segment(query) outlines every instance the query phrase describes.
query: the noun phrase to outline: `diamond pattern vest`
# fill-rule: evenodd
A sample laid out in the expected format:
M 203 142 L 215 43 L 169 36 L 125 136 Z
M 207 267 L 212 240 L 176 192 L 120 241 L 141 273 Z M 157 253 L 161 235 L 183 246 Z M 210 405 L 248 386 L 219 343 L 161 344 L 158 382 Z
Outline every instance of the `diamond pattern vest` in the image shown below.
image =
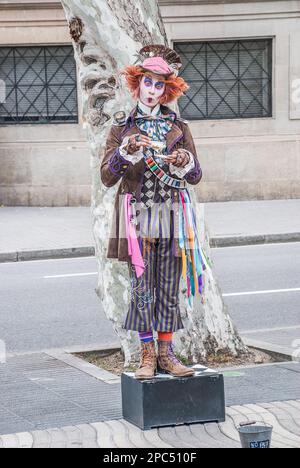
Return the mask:
M 141 207 L 145 209 L 151 208 L 155 203 L 167 203 L 167 205 L 171 205 L 171 194 L 172 188 L 164 183 L 155 176 L 152 171 L 146 169 L 143 180 L 141 192 Z M 165 144 L 166 140 L 166 135 L 170 130 L 175 118 L 172 114 L 168 117 L 160 115 L 155 118 L 147 116 L 137 107 L 138 115 L 135 120 L 139 129 L 146 133 L 153 140 L 161 142 Z M 173 177 L 170 173 L 169 168 L 169 164 L 165 163 L 163 159 L 160 158 L 155 150 L 151 148 L 152 155 L 157 164 L 169 175 Z M 167 150 L 166 146 L 160 154 L 167 154 Z

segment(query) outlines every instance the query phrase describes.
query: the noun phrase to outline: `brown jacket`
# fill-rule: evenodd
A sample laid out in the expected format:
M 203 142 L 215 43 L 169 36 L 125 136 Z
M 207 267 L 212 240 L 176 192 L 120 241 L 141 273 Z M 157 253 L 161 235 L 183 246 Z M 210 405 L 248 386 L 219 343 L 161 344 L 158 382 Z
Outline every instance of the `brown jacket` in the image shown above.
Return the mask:
M 115 199 L 113 217 L 110 235 L 108 245 L 107 258 L 115 258 L 121 261 L 128 261 L 128 246 L 125 231 L 125 219 L 123 209 L 123 195 L 131 192 L 139 203 L 140 199 L 143 177 L 144 173 L 147 168 L 145 161 L 141 160 L 134 165 L 123 158 L 118 150 L 124 137 L 132 134 L 143 133 L 135 124 L 134 117 L 136 110 L 136 106 L 131 112 L 125 123 L 121 125 L 112 125 L 107 138 L 105 150 L 100 169 L 102 182 L 107 187 L 111 187 L 120 182 Z M 197 185 L 202 177 L 202 171 L 198 159 L 192 135 L 186 122 L 178 117 L 171 109 L 166 106 L 161 106 L 161 110 L 163 114 L 174 113 L 176 117 L 171 129 L 166 136 L 167 147 L 169 154 L 176 149 L 181 148 L 187 149 L 193 154 L 195 162 L 195 167 L 190 171 L 184 177 L 188 184 Z M 179 248 L 177 238 L 174 241 L 174 254 L 179 257 L 181 253 Z M 172 199 L 175 204 L 177 201 L 178 193 L 178 189 L 172 189 Z

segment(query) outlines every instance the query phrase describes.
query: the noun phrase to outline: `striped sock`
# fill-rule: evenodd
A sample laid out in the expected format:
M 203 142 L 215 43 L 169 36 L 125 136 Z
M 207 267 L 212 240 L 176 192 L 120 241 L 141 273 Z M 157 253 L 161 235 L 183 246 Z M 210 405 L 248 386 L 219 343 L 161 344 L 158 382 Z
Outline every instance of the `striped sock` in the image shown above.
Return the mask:
M 158 341 L 172 341 L 173 337 L 173 332 L 159 332 L 158 330 Z
M 150 342 L 154 340 L 153 336 L 153 332 L 152 331 L 148 331 L 146 332 L 139 332 L 139 336 L 140 340 L 146 343 L 146 342 Z

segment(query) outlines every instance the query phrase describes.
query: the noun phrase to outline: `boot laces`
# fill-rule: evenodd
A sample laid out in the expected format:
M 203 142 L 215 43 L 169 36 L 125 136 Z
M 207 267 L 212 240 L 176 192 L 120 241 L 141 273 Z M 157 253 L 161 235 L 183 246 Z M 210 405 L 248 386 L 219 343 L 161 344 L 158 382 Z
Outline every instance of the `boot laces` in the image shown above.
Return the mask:
M 142 366 L 142 364 L 148 366 L 146 365 L 152 366 L 153 362 L 153 354 L 152 349 L 149 345 L 145 344 L 142 349 L 141 364 Z
M 171 360 L 173 363 L 177 364 L 181 364 L 181 363 L 176 356 L 174 350 L 174 344 L 172 343 L 170 343 L 168 347 L 168 356 Z

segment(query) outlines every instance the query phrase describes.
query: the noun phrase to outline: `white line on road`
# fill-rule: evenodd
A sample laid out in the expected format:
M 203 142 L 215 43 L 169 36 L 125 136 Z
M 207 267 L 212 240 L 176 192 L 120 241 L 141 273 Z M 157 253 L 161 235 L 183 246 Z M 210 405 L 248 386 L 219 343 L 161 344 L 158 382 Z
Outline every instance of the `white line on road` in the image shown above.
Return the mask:
M 227 293 L 223 294 L 224 297 L 235 296 L 249 295 L 266 294 L 278 293 L 295 292 L 299 292 L 300 290 L 300 288 L 291 288 L 287 289 L 282 289 L 270 290 L 252 291 L 233 293 Z
M 291 288 L 287 289 L 268 290 L 256 291 L 239 292 L 235 293 L 225 293 L 221 295 L 224 297 L 228 297 L 237 296 L 248 295 L 269 294 L 275 293 L 292 292 L 299 292 L 300 288 Z M 88 272 L 86 273 L 65 274 L 61 275 L 53 275 L 45 276 L 42 278 L 47 279 L 63 278 L 70 277 L 91 276 L 97 275 L 99 273 L 95 272 Z
M 238 292 L 236 293 L 225 293 L 221 295 L 224 297 L 240 296 L 247 295 L 270 294 L 274 293 L 295 292 L 299 292 L 300 288 L 290 288 L 288 289 L 267 290 L 257 291 Z M 42 278 L 47 279 L 64 278 L 71 277 L 90 276 L 94 276 L 98 274 L 98 272 L 88 272 L 86 273 L 77 273 L 71 274 L 53 275 L 45 276 Z
M 71 274 L 57 275 L 53 275 L 45 276 L 42 278 L 47 279 L 60 278 L 71 277 L 88 276 L 95 275 L 99 274 L 96 272 L 89 272 L 85 273 L 81 273 Z
M 284 331 L 300 329 L 300 325 L 296 325 L 292 326 L 280 327 L 269 328 L 259 329 L 243 330 L 242 329 L 241 334 L 251 334 L 267 332 Z

